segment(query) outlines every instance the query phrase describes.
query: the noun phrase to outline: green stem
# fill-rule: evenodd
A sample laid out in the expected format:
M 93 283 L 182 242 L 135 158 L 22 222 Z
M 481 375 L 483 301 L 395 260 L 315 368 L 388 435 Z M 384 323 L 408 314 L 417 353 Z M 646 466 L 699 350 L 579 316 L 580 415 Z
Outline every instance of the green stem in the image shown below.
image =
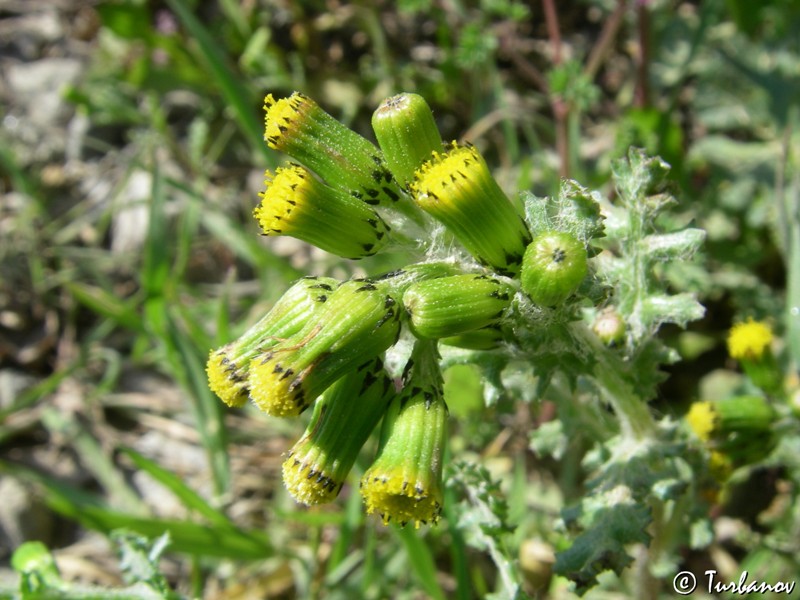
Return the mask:
M 653 436 L 656 426 L 654 420 L 646 402 L 636 394 L 631 385 L 621 376 L 625 369 L 622 360 L 608 349 L 585 324 L 579 322 L 571 325 L 571 333 L 589 348 L 596 361 L 596 365 L 592 374 L 602 394 L 612 407 L 620 422 L 623 435 L 638 440 L 643 440 Z

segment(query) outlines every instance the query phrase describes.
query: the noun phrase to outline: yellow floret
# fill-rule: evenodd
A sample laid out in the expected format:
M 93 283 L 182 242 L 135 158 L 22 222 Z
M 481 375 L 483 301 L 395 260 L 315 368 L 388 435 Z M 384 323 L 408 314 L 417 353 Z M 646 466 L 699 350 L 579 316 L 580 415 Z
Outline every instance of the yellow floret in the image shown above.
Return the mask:
M 737 324 L 732 327 L 727 340 L 729 355 L 736 360 L 756 360 L 761 358 L 768 349 L 773 339 L 773 335 L 771 329 L 763 322 L 755 321 L 751 318 L 746 322 Z
M 227 346 L 210 354 L 207 363 L 206 369 L 209 387 L 226 405 L 233 407 L 239 407 L 244 405 L 249 397 L 246 379 L 236 364 L 231 362 L 226 352 Z
M 306 210 L 307 196 L 312 185 L 310 173 L 298 165 L 290 165 L 283 168 L 278 168 L 274 175 L 269 171 L 265 171 L 265 182 L 267 190 L 259 194 L 263 201 L 254 209 L 253 214 L 266 235 L 289 235 L 294 231 L 292 214 L 296 209 L 300 211 Z
M 686 416 L 686 420 L 690 427 L 699 438 L 704 441 L 709 441 L 716 426 L 717 418 L 717 413 L 712 403 L 706 401 L 702 402 L 694 402 Z
M 320 464 L 328 461 L 326 457 L 320 453 L 319 449 L 312 446 L 312 451 L 304 456 L 292 454 L 284 461 L 282 468 L 283 482 L 288 491 L 297 502 L 307 505 L 314 505 L 326 503 L 335 499 L 342 487 L 342 481 L 336 481 L 326 469 Z
M 442 202 L 458 202 L 462 200 L 461 193 L 473 194 L 479 192 L 489 172 L 481 156 L 473 146 L 459 146 L 454 142 L 450 150 L 445 153 L 434 152 L 431 160 L 427 161 L 417 170 L 414 181 L 411 185 L 412 192 L 416 195 L 418 203 L 425 206 Z M 473 165 L 479 165 L 477 169 Z
M 409 481 L 404 474 L 405 469 L 399 467 L 391 470 L 371 469 L 363 476 L 361 483 L 361 492 L 368 514 L 377 513 L 381 516 L 384 523 L 394 522 L 403 525 L 414 520 L 417 529 L 421 524 L 438 522 L 442 507 L 442 498 L 440 490 L 427 489 L 423 481 Z
M 297 373 L 289 366 L 280 362 L 277 353 L 267 352 L 265 356 L 257 357 L 251 362 L 248 381 L 250 389 L 250 396 L 259 409 L 272 416 L 281 417 L 297 416 L 309 406 L 313 398 L 307 400 L 303 383 L 303 378 L 306 372 Z
M 264 138 L 269 146 L 274 149 L 281 150 L 286 134 L 294 131 L 297 127 L 298 116 L 316 105 L 314 101 L 300 93 L 294 93 L 290 97 L 277 100 L 270 94 L 266 96 L 264 101 L 265 119 L 265 131 Z

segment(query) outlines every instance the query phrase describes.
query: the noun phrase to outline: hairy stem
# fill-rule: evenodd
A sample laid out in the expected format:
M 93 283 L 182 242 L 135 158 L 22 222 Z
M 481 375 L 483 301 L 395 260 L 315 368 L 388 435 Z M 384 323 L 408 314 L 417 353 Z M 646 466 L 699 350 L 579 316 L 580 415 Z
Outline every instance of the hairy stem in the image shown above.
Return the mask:
M 594 333 L 590 331 L 585 324 L 578 322 L 571 325 L 571 333 L 587 347 L 591 349 L 591 353 L 596 360 L 593 376 L 607 402 L 611 405 L 620 422 L 622 432 L 624 436 L 638 440 L 643 440 L 653 436 L 656 427 L 655 422 L 646 402 L 638 396 L 632 387 L 623 377 L 624 367 L 621 359 L 604 346 Z

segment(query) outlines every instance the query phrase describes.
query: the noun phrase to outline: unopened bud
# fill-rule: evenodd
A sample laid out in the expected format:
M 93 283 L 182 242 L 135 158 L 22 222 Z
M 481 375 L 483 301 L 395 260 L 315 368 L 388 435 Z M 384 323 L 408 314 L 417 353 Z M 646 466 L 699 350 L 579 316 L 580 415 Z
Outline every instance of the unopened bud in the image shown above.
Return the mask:
M 440 515 L 443 499 L 442 471 L 446 436 L 447 408 L 443 398 L 441 374 L 434 342 L 418 341 L 412 354 L 407 369 L 404 388 L 393 400 L 384 418 L 378 456 L 361 479 L 361 492 L 368 513 L 379 513 L 384 523 L 394 522 L 402 526 L 411 521 L 417 526 L 426 523 L 436 523 Z
M 315 405 L 311 419 L 303 437 L 294 445 L 283 465 L 283 480 L 289 492 L 297 501 L 307 505 L 321 504 L 333 500 L 338 494 L 360 450 L 386 410 L 393 386 L 378 357 L 360 366 L 340 379 L 329 388 Z
M 405 187 L 413 180 L 415 171 L 435 152 L 442 152 L 442 140 L 429 106 L 421 96 L 411 93 L 401 93 L 385 100 L 374 113 L 372 119 L 372 127 L 389 168 L 400 185 Z
M 265 139 L 269 146 L 287 154 L 313 171 L 334 188 L 342 188 L 370 205 L 391 204 L 399 199 L 402 191 L 393 178 L 379 150 L 369 141 L 338 121 L 305 95 L 296 92 L 290 96 L 276 101 L 270 93 L 265 99 Z
M 537 236 L 525 251 L 520 277 L 522 289 L 534 303 L 543 306 L 554 306 L 563 302 L 574 293 L 587 274 L 587 252 L 585 246 L 569 233 L 557 231 L 547 231 Z
M 412 331 L 420 338 L 441 338 L 459 335 L 469 331 L 479 329 L 498 322 L 510 304 L 515 290 L 511 285 L 496 278 L 483 275 L 468 274 L 446 277 L 418 282 L 409 287 L 403 296 L 403 304 L 409 314 Z
M 210 389 L 219 396 L 224 403 L 234 407 L 242 406 L 249 399 L 249 388 L 247 380 L 251 360 L 280 341 L 300 331 L 308 320 L 321 308 L 328 296 L 339 284 L 337 280 L 326 277 L 307 277 L 298 281 L 290 287 L 267 314 L 263 317 L 238 339 L 210 353 L 207 365 L 207 372 Z

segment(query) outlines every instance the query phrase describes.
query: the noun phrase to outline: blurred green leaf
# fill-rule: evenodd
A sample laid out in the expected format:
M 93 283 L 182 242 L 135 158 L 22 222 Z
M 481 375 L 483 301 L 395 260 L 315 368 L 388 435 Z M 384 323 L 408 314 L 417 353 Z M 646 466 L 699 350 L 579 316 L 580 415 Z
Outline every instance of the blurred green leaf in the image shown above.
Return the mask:
M 100 17 L 102 24 L 118 36 L 125 39 L 142 39 L 148 37 L 153 28 L 152 17 L 149 11 L 149 7 L 146 3 L 124 0 L 120 2 L 108 2 L 100 3 L 96 8 L 97 12 Z
M 111 509 L 98 497 L 70 486 L 50 476 L 0 460 L 0 472 L 13 475 L 38 484 L 42 488 L 45 501 L 55 511 L 89 529 L 96 530 L 107 534 L 118 529 L 128 529 L 150 538 L 156 538 L 167 532 L 171 538 L 171 550 L 196 556 L 210 556 L 241 560 L 263 559 L 271 555 L 272 551 L 268 540 L 262 532 L 248 532 L 232 528 L 198 524 L 185 520 L 133 516 L 127 513 Z
M 180 477 L 164 468 L 130 448 L 122 448 L 121 452 L 130 459 L 140 469 L 148 474 L 172 492 L 183 503 L 185 507 L 203 517 L 211 524 L 217 527 L 237 529 L 227 516 L 212 506 L 196 492 L 186 485 Z
M 405 548 L 408 559 L 412 567 L 414 575 L 428 595 L 435 600 L 444 600 L 446 597 L 436 578 L 437 569 L 435 560 L 428 546 L 424 544 L 417 531 L 410 528 L 401 528 L 393 527 L 393 531 L 400 540 Z

